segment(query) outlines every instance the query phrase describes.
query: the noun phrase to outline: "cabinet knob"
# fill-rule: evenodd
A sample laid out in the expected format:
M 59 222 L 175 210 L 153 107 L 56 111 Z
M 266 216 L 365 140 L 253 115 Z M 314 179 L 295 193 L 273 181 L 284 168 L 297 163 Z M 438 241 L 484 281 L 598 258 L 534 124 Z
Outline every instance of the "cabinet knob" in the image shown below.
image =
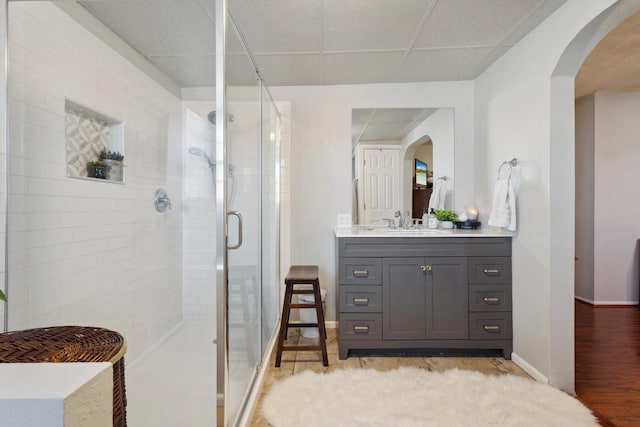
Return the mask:
M 420 268 L 422 272 L 428 272 L 432 271 L 432 266 L 430 265 L 421 265 Z

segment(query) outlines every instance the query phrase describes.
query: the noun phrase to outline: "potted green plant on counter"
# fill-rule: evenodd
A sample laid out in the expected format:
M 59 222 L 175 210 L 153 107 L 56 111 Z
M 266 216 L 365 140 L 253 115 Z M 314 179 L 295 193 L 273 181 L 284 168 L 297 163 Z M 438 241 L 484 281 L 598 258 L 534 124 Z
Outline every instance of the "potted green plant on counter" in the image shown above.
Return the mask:
M 117 151 L 108 151 L 104 147 L 100 153 L 100 160 L 104 162 L 107 166 L 106 175 L 106 179 L 114 181 L 123 182 L 123 169 L 124 165 L 123 163 L 124 155 Z
M 439 227 L 447 229 L 452 229 L 454 225 L 453 222 L 457 220 L 457 215 L 455 211 L 449 210 L 435 210 L 434 212 L 437 220 L 439 221 Z

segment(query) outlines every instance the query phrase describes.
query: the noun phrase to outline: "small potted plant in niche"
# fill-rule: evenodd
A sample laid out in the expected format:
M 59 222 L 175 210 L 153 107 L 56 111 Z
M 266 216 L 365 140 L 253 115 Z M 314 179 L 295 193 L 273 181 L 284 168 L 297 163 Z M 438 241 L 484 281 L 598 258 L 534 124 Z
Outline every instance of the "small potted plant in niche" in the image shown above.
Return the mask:
M 123 163 L 124 155 L 117 151 L 109 151 L 103 148 L 100 154 L 100 160 L 107 164 L 106 179 L 116 181 L 123 182 L 123 169 L 124 165 Z
M 106 177 L 105 172 L 106 174 L 106 169 L 107 165 L 103 161 L 97 160 L 99 161 L 91 161 L 87 163 L 87 169 L 88 177 L 96 178 L 101 179 L 105 179 Z
M 439 221 L 439 225 L 441 228 L 452 229 L 454 224 L 452 223 L 457 220 L 457 215 L 455 211 L 449 210 L 435 210 L 434 212 L 437 220 Z

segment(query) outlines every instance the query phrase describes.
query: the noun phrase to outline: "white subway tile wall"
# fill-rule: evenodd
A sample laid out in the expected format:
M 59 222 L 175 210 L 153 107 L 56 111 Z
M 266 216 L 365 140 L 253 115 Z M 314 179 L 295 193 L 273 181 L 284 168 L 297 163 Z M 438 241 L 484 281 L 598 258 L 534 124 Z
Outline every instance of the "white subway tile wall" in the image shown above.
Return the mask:
M 204 157 L 188 154 L 184 161 L 183 226 L 183 239 L 184 266 L 183 273 L 183 314 L 185 321 L 203 321 L 216 323 L 216 205 L 214 177 L 208 162 Z M 215 103 L 187 103 L 185 105 L 185 143 L 183 152 L 188 153 L 190 147 L 202 150 L 211 160 L 215 162 L 215 127 L 206 120 L 207 113 L 215 109 Z
M 155 82 L 50 2 L 11 2 L 9 8 L 9 101 L 10 145 L 9 174 L 9 282 L 11 286 L 9 329 L 68 324 L 101 326 L 121 332 L 128 339 L 128 360 L 133 360 L 182 320 L 182 128 L 182 109 L 180 100 Z M 65 98 L 124 121 L 126 180 L 125 185 L 77 180 L 66 178 L 65 139 Z M 161 215 L 153 209 L 153 194 L 158 187 L 164 187 L 173 201 L 173 210 Z

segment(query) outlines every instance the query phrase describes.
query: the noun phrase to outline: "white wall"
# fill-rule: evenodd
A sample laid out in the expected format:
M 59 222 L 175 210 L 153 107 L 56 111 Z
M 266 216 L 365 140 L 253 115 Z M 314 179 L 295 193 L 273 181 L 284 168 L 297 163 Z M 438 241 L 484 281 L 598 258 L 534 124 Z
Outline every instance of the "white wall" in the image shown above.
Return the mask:
M 576 100 L 575 123 L 576 134 L 575 143 L 576 170 L 575 213 L 576 218 L 575 253 L 576 258 L 575 269 L 575 292 L 576 298 L 593 303 L 594 298 L 594 193 L 595 161 L 594 157 L 595 137 L 594 131 L 595 125 L 594 117 L 595 111 L 594 95 L 589 95 Z
M 66 324 L 101 326 L 121 332 L 127 338 L 129 362 L 181 321 L 182 230 L 181 211 L 182 187 L 182 158 L 181 102 L 50 2 L 11 2 L 10 9 L 9 119 L 11 136 L 9 175 L 10 199 L 9 278 L 11 286 L 9 329 Z M 66 177 L 64 111 L 65 97 L 122 121 L 125 125 L 126 184 L 122 185 Z M 153 208 L 154 191 L 161 186 L 166 189 L 173 202 L 173 211 L 160 215 Z M 159 128 L 166 137 L 157 138 Z M 166 167 L 161 160 L 166 157 Z
M 6 177 L 5 162 L 6 130 L 5 126 L 6 122 L 6 73 L 2 73 L 2 77 L 0 77 L 0 142 L 0 173 L 0 198 L 5 201 L 5 181 Z M 6 25 L 0 24 L 0 65 L 2 69 L 6 69 Z M 0 244 L 0 289 L 5 290 L 5 244 Z M 5 312 L 5 303 L 0 300 L 0 330 L 4 331 L 5 324 L 4 320 Z M 6 22 L 6 0 L 0 1 L 0 22 Z M 6 203 L 0 203 L 0 221 L 5 224 L 6 214 Z M 4 228 L 0 232 L 0 242 L 6 242 L 6 234 Z
M 474 163 L 472 156 L 467 155 L 473 148 L 473 87 L 471 82 L 439 82 L 433 83 L 362 85 L 311 87 L 272 87 L 271 91 L 276 101 L 290 101 L 291 108 L 291 263 L 296 264 L 316 264 L 320 266 L 321 285 L 327 289 L 327 320 L 335 320 L 335 244 L 333 231 L 336 226 L 337 214 L 351 212 L 352 191 L 351 174 L 351 121 L 353 108 L 431 108 L 450 107 L 454 109 L 455 119 L 455 204 L 462 206 L 468 200 L 472 200 L 474 191 L 473 171 Z
M 475 150 L 477 199 L 481 212 L 488 212 L 494 180 L 501 162 L 516 157 L 520 161 L 517 172 L 522 180 L 518 195 L 519 230 L 513 241 L 513 291 L 514 357 L 526 365 L 541 379 L 548 378 L 551 383 L 567 391 L 573 391 L 574 360 L 573 356 L 574 226 L 574 123 L 573 76 L 590 49 L 606 32 L 598 28 L 604 21 L 596 22 L 592 28 L 588 24 L 616 1 L 612 0 L 569 0 L 564 5 L 511 49 L 476 80 L 476 145 Z
M 640 145 L 637 138 L 640 133 L 640 92 L 615 93 L 611 92 L 595 92 L 595 155 L 594 250 L 594 301 L 599 304 L 638 304 L 638 253 L 637 242 L 640 237 L 640 200 L 637 196 L 638 184 L 640 180 Z

